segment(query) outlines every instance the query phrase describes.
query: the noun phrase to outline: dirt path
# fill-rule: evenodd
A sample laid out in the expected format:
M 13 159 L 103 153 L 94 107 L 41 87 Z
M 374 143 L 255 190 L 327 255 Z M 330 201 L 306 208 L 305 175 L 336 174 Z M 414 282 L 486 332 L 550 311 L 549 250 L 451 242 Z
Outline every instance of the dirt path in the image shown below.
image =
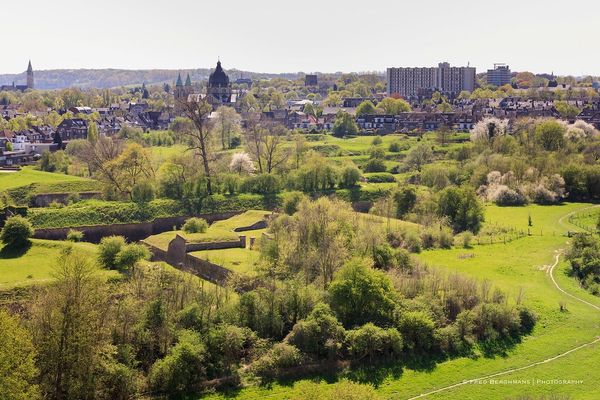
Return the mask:
M 422 398 L 462 386 L 493 378 L 532 368 L 536 366 L 548 363 L 559 359 L 584 348 L 591 346 L 600 341 L 600 337 L 589 342 L 576 347 L 552 357 L 524 366 L 468 380 L 434 390 L 412 397 L 406 400 L 413 400 Z M 553 275 L 554 269 L 558 265 L 563 249 L 556 250 L 554 263 L 550 267 L 546 269 L 546 273 L 549 275 L 554 285 L 559 291 L 568 296 L 599 311 L 600 307 L 574 295 L 569 293 L 559 286 Z M 582 209 L 567 214 L 560 218 L 558 223 L 568 228 L 563 222 L 564 218 L 568 218 L 571 214 L 599 206 L 595 206 Z

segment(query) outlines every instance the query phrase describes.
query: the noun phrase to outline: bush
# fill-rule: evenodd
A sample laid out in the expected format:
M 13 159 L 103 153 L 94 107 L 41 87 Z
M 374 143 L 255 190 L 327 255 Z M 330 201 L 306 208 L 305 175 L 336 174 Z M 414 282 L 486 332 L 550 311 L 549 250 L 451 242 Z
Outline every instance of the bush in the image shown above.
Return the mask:
M 154 187 L 151 182 L 146 181 L 142 181 L 135 184 L 132 189 L 132 200 L 137 203 L 146 203 L 152 201 L 155 197 L 155 191 Z
M 28 244 L 29 238 L 33 235 L 34 231 L 30 222 L 25 218 L 19 215 L 15 215 L 7 219 L 0 233 L 0 240 L 6 245 L 4 246 L 15 248 L 24 246 Z
M 264 355 L 251 364 L 250 369 L 251 372 L 256 375 L 265 378 L 273 378 L 281 374 L 285 369 L 299 366 L 303 360 L 300 351 L 295 346 L 284 343 L 277 343 Z
M 271 194 L 279 192 L 281 189 L 281 184 L 279 179 L 276 175 L 270 174 L 259 174 L 259 175 L 248 177 L 242 184 L 240 189 L 242 192 L 262 194 Z
M 471 248 L 471 243 L 473 238 L 473 234 L 469 231 L 466 231 L 462 233 L 461 240 L 463 248 Z
M 298 210 L 298 206 L 302 200 L 306 199 L 308 197 L 301 192 L 289 192 L 284 195 L 283 207 L 283 211 L 288 215 L 292 215 Z
M 392 142 L 389 146 L 388 150 L 391 152 L 395 152 L 396 153 L 402 151 L 402 148 L 399 142 Z
M 125 238 L 122 236 L 110 236 L 102 238 L 102 239 L 98 247 L 98 257 L 100 265 L 104 267 L 104 268 L 113 269 L 117 267 L 117 256 L 120 251 L 126 246 Z
M 402 336 L 405 340 L 406 347 L 413 350 L 426 350 L 430 349 L 434 342 L 433 337 L 435 324 L 429 315 L 421 311 L 412 311 L 403 313 L 398 319 L 397 326 Z
M 374 137 L 372 141 L 372 145 L 377 146 L 377 145 L 381 145 L 382 143 L 383 142 L 381 137 L 379 136 L 375 136 L 377 137 Z
M 184 331 L 178 343 L 171 349 L 170 354 L 155 363 L 150 370 L 148 378 L 149 385 L 153 391 L 175 397 L 200 391 L 200 384 L 206 377 L 206 367 L 205 365 L 207 357 L 205 346 L 201 342 L 198 333 L 191 331 Z
M 182 230 L 187 233 L 205 233 L 210 225 L 202 218 L 198 218 L 194 217 L 186 220 L 182 227 Z
M 117 269 L 123 271 L 127 270 L 133 267 L 138 261 L 145 260 L 149 259 L 151 255 L 150 252 L 146 246 L 142 244 L 128 244 L 123 247 L 116 255 L 114 259 L 114 263 Z
M 371 159 L 365 164 L 364 169 L 365 172 L 384 172 L 386 171 L 386 167 L 384 161 L 381 159 L 373 158 L 375 159 Z
M 341 174 L 339 186 L 342 188 L 351 188 L 357 186 L 360 180 L 361 175 L 359 169 L 354 166 L 348 166 L 342 169 Z
M 84 234 L 83 232 L 77 230 L 71 229 L 68 232 L 66 237 L 67 241 L 75 242 L 79 242 L 83 240 Z
M 385 329 L 378 327 L 371 323 L 368 323 L 359 328 L 348 331 L 346 339 L 349 353 L 354 359 L 362 359 L 367 356 L 371 360 L 375 357 L 397 356 L 402 352 L 403 344 L 402 337 L 398 331 L 394 328 Z
M 375 173 L 368 176 L 367 177 L 367 181 L 370 183 L 391 183 L 396 182 L 396 181 L 395 177 L 391 174 L 386 172 L 382 172 L 378 173 Z

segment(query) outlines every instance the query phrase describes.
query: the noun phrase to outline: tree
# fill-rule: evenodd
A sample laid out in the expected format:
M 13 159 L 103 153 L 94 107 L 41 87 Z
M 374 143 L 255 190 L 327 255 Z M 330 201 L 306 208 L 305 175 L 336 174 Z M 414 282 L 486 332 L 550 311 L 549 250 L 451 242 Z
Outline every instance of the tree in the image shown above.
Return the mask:
M 260 122 L 260 115 L 254 114 L 248 117 L 244 134 L 244 139 L 248 153 L 250 153 L 257 164 L 259 173 L 271 173 L 277 168 L 284 164 L 289 156 L 289 151 L 282 149 L 284 139 L 288 132 L 281 124 L 265 124 Z
M 87 139 L 93 146 L 98 140 L 98 128 L 96 122 L 92 121 L 90 121 L 88 125 L 87 134 Z
M 229 167 L 230 171 L 234 172 L 240 175 L 243 173 L 250 174 L 254 173 L 255 169 L 254 164 L 248 153 L 243 152 L 233 153 Z
M 389 115 L 395 115 L 399 114 L 403 112 L 410 112 L 412 109 L 409 104 L 405 100 L 401 99 L 396 99 L 391 97 L 387 97 L 377 104 L 377 108 L 381 113 Z
M 100 178 L 108 185 L 113 185 L 120 193 L 128 195 L 131 200 L 133 200 L 133 188 L 140 182 L 154 179 L 154 172 L 148 151 L 137 143 L 129 143 L 122 153 L 112 160 L 106 162 L 102 167 L 100 171 Z
M 370 100 L 366 100 L 362 102 L 361 102 L 357 108 L 356 109 L 356 115 L 358 116 L 375 114 L 376 112 L 375 106 L 373 104 Z
M 359 328 L 348 331 L 346 340 L 349 345 L 349 352 L 355 359 L 362 360 L 367 356 L 371 362 L 374 357 L 381 356 L 400 355 L 402 351 L 403 345 L 402 337 L 396 328 L 383 329 L 371 323 L 368 323 Z
M 181 132 L 188 137 L 188 150 L 196 151 L 201 160 L 206 181 L 206 188 L 209 195 L 212 194 L 212 176 L 210 167 L 210 163 L 212 155 L 211 145 L 212 131 L 210 128 L 209 117 L 212 111 L 212 106 L 205 98 L 197 98 L 199 99 L 189 101 L 186 99 L 179 102 L 181 109 L 186 116 L 194 124 L 195 130 Z
M 108 325 L 109 297 L 103 280 L 97 277 L 94 266 L 89 255 L 70 248 L 65 250 L 59 259 L 55 275 L 56 281 L 42 290 L 33 307 L 31 322 L 34 342 L 39 354 L 38 361 L 41 389 L 48 399 L 79 399 L 93 398 L 100 387 L 103 360 L 110 355 L 110 330 Z
M 224 150 L 231 147 L 231 140 L 233 136 L 239 132 L 240 128 L 241 118 L 234 108 L 226 106 L 220 106 L 215 113 L 216 115 L 214 119 L 214 127 L 221 139 L 222 150 Z
M 40 399 L 39 388 L 36 383 L 36 379 L 38 372 L 35 363 L 35 359 L 36 353 L 32 341 L 30 332 L 21 326 L 17 318 L 10 315 L 5 310 L 0 310 L 0 354 L 0 398 L 7 400 L 19 400 Z
M 332 308 L 346 327 L 358 326 L 371 322 L 380 325 L 389 323 L 393 317 L 393 311 L 396 305 L 396 293 L 389 278 L 383 272 L 372 269 L 363 262 L 354 260 L 347 263 L 339 272 L 329 287 L 328 291 Z
M 416 190 L 412 187 L 402 187 L 394 193 L 394 202 L 396 206 L 396 214 L 397 218 L 402 218 L 406 216 L 413 209 L 416 204 L 417 200 L 417 195 Z
M 28 244 L 29 238 L 33 235 L 34 231 L 30 222 L 25 218 L 19 215 L 11 216 L 6 220 L 5 224 L 0 233 L 0 241 L 2 241 L 7 248 L 19 248 Z
M 422 166 L 432 161 L 433 157 L 433 152 L 431 149 L 431 147 L 425 144 L 420 144 L 409 152 L 406 159 L 406 165 L 420 172 L 422 168 Z
M 357 126 L 353 116 L 341 110 L 336 116 L 333 127 L 333 135 L 339 137 L 354 135 L 358 134 L 358 126 Z
M 563 148 L 565 141 L 564 136 L 566 132 L 565 126 L 556 120 L 549 119 L 541 122 L 535 127 L 535 137 L 544 150 L 551 151 L 555 151 Z
M 438 214 L 443 217 L 447 217 L 455 232 L 460 232 L 468 230 L 474 233 L 478 232 L 484 219 L 484 214 L 483 207 L 477 197 L 477 195 L 472 188 L 466 186 L 461 188 L 453 187 L 449 187 L 440 192 L 438 203 Z
M 117 267 L 117 255 L 122 249 L 126 245 L 125 238 L 121 236 L 108 236 L 102 238 L 98 248 L 98 260 L 100 265 L 104 267 L 109 269 L 113 269 Z
M 207 353 L 206 348 L 200 340 L 198 333 L 193 331 L 185 331 L 180 334 L 179 342 L 171 349 L 169 354 L 163 359 L 157 361 L 150 370 L 148 379 L 150 386 L 155 392 L 168 395 L 174 397 L 181 397 L 186 394 L 198 393 L 200 389 L 200 384 L 206 377 L 206 365 Z
M 555 108 L 559 113 L 562 118 L 570 119 L 574 118 L 581 113 L 581 109 L 574 105 L 566 101 L 558 101 L 553 104 Z

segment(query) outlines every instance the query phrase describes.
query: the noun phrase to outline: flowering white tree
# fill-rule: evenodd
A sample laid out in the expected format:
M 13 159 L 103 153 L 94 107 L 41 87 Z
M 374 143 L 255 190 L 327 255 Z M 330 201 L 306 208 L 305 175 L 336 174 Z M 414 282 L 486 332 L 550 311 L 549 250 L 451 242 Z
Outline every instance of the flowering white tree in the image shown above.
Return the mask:
M 488 117 L 490 118 L 485 118 L 476 124 L 471 131 L 471 140 L 474 141 L 482 140 L 489 141 L 497 136 L 505 135 L 508 130 L 508 120 L 503 118 L 503 120 L 493 117 Z
M 240 174 L 246 173 L 247 174 L 252 174 L 256 170 L 253 162 L 248 153 L 242 152 L 234 153 L 230 162 L 229 167 L 230 171 Z

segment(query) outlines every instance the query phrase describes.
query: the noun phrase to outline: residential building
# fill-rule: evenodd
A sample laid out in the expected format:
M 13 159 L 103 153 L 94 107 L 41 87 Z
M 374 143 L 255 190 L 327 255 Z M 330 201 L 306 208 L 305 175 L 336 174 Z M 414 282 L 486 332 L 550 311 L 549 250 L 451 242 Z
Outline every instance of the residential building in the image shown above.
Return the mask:
M 409 67 L 387 68 L 387 85 L 388 95 L 397 94 L 407 99 L 418 97 L 420 92 L 438 91 L 445 95 L 452 97 L 456 96 L 462 91 L 473 91 L 475 87 L 475 81 L 476 69 L 470 66 L 464 67 L 452 67 L 446 62 L 442 62 L 436 67 Z
M 309 74 L 305 75 L 305 86 L 318 86 L 318 78 L 316 74 Z
M 504 64 L 494 64 L 494 69 L 487 69 L 487 84 L 494 85 L 498 87 L 508 84 L 510 84 L 511 80 L 511 71 L 508 65 Z
M 75 118 L 73 119 L 67 119 L 63 120 L 57 128 L 55 136 L 55 142 L 60 143 L 71 140 L 78 139 L 87 139 L 87 121 L 81 119 Z

